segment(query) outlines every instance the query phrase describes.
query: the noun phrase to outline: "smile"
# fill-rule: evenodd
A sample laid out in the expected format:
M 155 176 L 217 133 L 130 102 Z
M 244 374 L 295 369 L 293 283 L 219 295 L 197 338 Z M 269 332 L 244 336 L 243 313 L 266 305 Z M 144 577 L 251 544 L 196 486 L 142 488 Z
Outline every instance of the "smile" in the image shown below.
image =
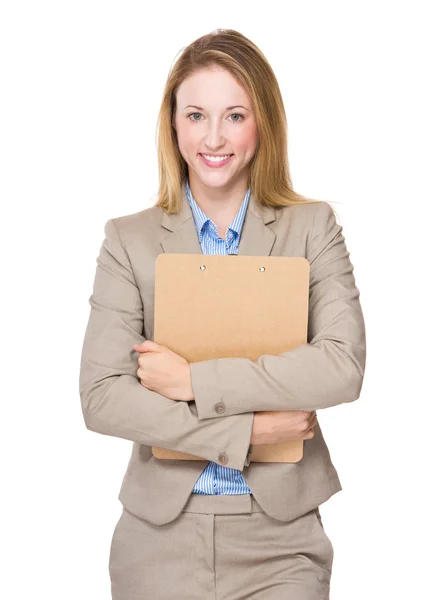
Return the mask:
M 210 158 L 206 155 L 199 153 L 199 155 L 204 163 L 208 166 L 212 168 L 219 168 L 229 163 L 233 156 L 234 155 L 227 155 L 220 157 L 212 157 Z

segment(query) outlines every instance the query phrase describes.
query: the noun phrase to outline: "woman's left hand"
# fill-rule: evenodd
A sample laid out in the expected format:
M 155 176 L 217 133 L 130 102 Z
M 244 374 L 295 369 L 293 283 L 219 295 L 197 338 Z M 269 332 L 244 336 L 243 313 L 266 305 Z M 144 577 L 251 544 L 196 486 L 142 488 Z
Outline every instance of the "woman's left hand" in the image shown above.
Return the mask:
M 142 385 L 148 389 L 174 400 L 189 401 L 194 400 L 194 394 L 191 383 L 190 365 L 186 359 L 166 347 L 156 343 L 151 340 L 147 340 L 140 344 L 134 344 L 133 349 L 140 353 L 138 359 L 139 367 L 137 371 L 138 376 Z

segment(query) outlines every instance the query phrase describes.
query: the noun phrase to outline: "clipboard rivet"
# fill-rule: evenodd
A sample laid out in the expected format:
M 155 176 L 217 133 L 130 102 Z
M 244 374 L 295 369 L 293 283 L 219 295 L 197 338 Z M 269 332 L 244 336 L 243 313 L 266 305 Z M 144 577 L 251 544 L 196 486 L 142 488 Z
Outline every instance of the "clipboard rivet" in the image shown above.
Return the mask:
M 261 271 L 265 271 L 265 267 L 259 267 L 260 272 Z
M 205 270 L 206 268 L 206 266 L 205 265 L 201 265 L 200 268 L 201 270 Z

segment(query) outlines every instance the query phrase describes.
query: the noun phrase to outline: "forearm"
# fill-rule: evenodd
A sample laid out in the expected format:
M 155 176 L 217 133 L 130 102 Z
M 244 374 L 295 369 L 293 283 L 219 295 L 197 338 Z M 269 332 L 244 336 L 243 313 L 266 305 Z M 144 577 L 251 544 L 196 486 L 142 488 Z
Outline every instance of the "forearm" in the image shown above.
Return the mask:
M 105 226 L 106 236 L 99 253 L 92 295 L 89 299 L 91 309 L 82 348 L 79 383 L 82 410 L 86 427 L 92 431 L 122 438 L 143 444 L 176 450 L 217 462 L 221 453 L 227 454 L 229 467 L 242 469 L 247 460 L 254 413 L 228 416 L 225 420 L 211 419 L 200 422 L 197 417 L 195 408 L 184 402 L 177 402 L 143 387 L 136 374 L 138 369 L 137 353 L 132 349 L 134 344 L 143 342 L 143 303 L 131 269 L 130 262 L 122 246 L 114 223 L 111 219 Z
M 302 410 L 309 411 L 326 408 L 346 402 L 351 402 L 359 397 L 363 379 L 363 373 L 358 365 L 335 343 L 325 341 L 315 345 L 305 344 L 279 356 L 264 355 L 255 361 L 243 358 L 227 359 L 219 359 L 202 363 L 191 363 L 192 385 L 196 399 L 203 399 L 197 406 L 199 420 L 210 418 L 256 411 Z M 203 369 L 205 373 L 200 373 L 199 369 Z M 208 380 L 210 385 L 204 384 Z M 291 366 L 287 368 L 288 361 Z
M 329 205 L 320 202 L 316 225 L 317 235 L 313 237 L 307 255 L 310 265 L 308 343 L 298 346 L 278 356 L 262 355 L 255 361 L 245 358 L 220 358 L 190 363 L 192 387 L 200 420 L 252 411 L 303 410 L 311 411 L 355 400 L 359 397 L 363 381 L 366 356 L 365 325 L 352 265 L 341 230 Z
M 142 444 L 160 447 L 183 452 L 222 464 L 219 460 L 219 454 L 224 453 L 228 456 L 228 467 L 242 470 L 245 464 L 251 438 L 254 413 L 230 416 L 223 419 L 207 419 L 202 422 L 198 420 L 195 409 L 186 402 L 174 401 L 144 388 L 135 377 L 128 375 L 107 378 L 99 382 L 95 365 L 92 367 L 94 371 L 93 380 L 88 379 L 88 366 L 84 362 L 80 390 L 84 420 L 87 428 L 92 431 L 133 441 Z

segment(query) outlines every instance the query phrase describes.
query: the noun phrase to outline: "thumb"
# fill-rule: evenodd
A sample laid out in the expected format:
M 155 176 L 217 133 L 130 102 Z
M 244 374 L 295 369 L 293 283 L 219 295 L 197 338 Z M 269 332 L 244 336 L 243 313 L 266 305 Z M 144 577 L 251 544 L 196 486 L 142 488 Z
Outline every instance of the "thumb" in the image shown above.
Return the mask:
M 138 352 L 157 351 L 158 351 L 163 347 L 159 344 L 158 344 L 151 340 L 146 340 L 141 344 L 135 344 L 133 345 L 133 349 Z

